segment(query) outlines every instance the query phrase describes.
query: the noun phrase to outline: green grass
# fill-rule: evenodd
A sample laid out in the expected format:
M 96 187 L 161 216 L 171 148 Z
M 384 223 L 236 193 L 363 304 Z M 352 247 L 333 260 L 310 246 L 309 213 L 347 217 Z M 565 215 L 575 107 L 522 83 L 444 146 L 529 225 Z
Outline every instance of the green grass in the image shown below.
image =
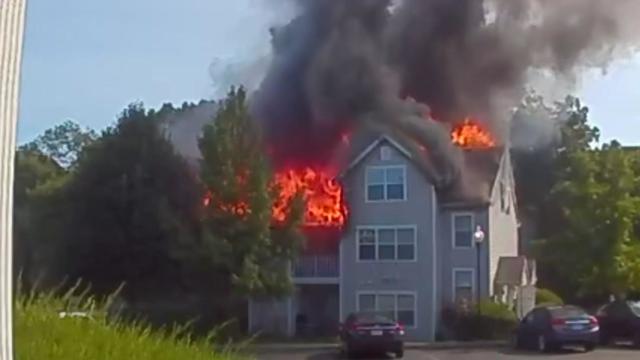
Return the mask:
M 232 360 L 244 358 L 239 351 L 240 346 L 215 346 L 215 331 L 207 339 L 193 339 L 186 333 L 185 328 L 176 328 L 171 331 L 155 331 L 142 324 L 131 324 L 109 320 L 105 311 L 109 301 L 100 302 L 83 294 L 73 297 L 71 291 L 61 296 L 54 296 L 50 294 L 18 294 L 14 310 L 14 336 L 17 358 L 21 360 L 115 360 L 125 359 L 146 360 L 216 360 L 227 359 Z M 61 311 L 80 311 L 88 314 L 91 318 L 69 317 L 63 318 L 59 315 Z

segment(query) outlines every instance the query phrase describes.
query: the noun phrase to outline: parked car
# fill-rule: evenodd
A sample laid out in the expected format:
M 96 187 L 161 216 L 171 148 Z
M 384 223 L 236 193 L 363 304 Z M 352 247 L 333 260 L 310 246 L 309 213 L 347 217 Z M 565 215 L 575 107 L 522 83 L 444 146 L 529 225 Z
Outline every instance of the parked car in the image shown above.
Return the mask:
M 340 336 L 342 353 L 348 357 L 352 357 L 358 353 L 365 352 L 394 353 L 397 358 L 402 358 L 404 353 L 403 337 L 405 332 L 403 326 L 381 313 L 371 312 L 359 312 L 350 314 L 346 319 L 345 323 L 340 325 Z
M 516 348 L 522 348 L 535 349 L 542 352 L 546 352 L 559 349 L 566 345 L 582 345 L 587 352 L 593 350 L 599 342 L 599 324 L 597 318 L 591 316 L 584 310 L 576 306 L 543 306 L 535 308 L 524 317 L 513 334 L 512 345 Z
M 599 321 L 601 328 L 600 335 L 601 343 L 606 344 L 616 340 L 622 340 L 633 341 L 633 345 L 640 348 L 640 302 L 624 301 L 615 301 L 601 307 L 598 311 L 596 315 Z

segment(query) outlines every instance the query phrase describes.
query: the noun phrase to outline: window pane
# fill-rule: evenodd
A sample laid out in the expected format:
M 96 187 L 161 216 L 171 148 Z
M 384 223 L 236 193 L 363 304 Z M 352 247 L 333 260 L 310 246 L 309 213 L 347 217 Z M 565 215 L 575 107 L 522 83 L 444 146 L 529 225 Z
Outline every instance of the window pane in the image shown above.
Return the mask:
M 366 180 L 368 185 L 371 184 L 384 184 L 385 176 L 385 172 L 383 168 L 368 168 L 367 171 Z
M 386 180 L 388 184 L 403 184 L 404 182 L 404 169 L 402 168 L 387 168 L 386 171 Z
M 471 247 L 472 245 L 472 232 L 468 231 L 456 231 L 455 234 L 455 246 L 458 247 Z
M 472 285 L 473 279 L 473 275 L 471 271 L 458 271 L 456 272 L 455 273 L 455 283 L 456 287 L 471 287 Z
M 394 185 L 396 184 L 392 185 L 387 185 L 387 200 L 403 200 L 404 198 L 404 186 L 405 185 L 401 184 Z
M 358 239 L 360 244 L 374 244 L 375 242 L 375 230 L 371 229 L 360 229 L 358 235 Z
M 398 313 L 398 317 L 397 321 L 402 325 L 411 327 L 415 325 L 414 322 L 414 311 L 412 310 L 399 310 Z
M 360 245 L 359 248 L 359 259 L 362 260 L 375 260 L 375 246 L 373 245 Z
M 391 245 L 395 244 L 395 230 L 393 229 L 380 229 L 378 233 L 379 239 L 379 243 L 382 244 L 387 245 Z
M 378 303 L 377 310 L 386 316 L 393 320 L 396 320 L 395 311 L 395 295 L 378 295 Z
M 368 187 L 367 194 L 367 198 L 369 201 L 373 201 L 384 200 L 384 185 L 369 185 Z
M 395 260 L 395 245 L 379 245 L 378 250 L 378 256 L 380 260 Z
M 470 233 L 472 230 L 472 216 L 468 215 L 457 215 L 455 216 L 454 217 L 454 223 L 455 230 L 469 231 Z
M 398 245 L 398 259 L 401 260 L 414 260 L 414 252 L 415 254 L 414 245 L 412 244 L 410 245 Z
M 470 302 L 472 299 L 472 289 L 469 287 L 456 287 L 456 301 L 460 301 L 464 299 Z
M 398 244 L 413 244 L 414 242 L 414 229 L 398 229 L 397 232 L 397 238 Z
M 414 308 L 414 301 L 415 299 L 413 295 L 398 295 L 398 310 L 413 310 Z
M 359 311 L 375 311 L 375 295 L 359 295 Z

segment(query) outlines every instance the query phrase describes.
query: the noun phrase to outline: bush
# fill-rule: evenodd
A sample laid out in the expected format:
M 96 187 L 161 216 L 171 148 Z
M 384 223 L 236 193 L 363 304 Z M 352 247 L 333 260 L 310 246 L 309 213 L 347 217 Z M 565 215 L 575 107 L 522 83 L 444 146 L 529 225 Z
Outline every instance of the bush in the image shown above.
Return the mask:
M 78 360 L 92 359 L 181 360 L 185 359 L 196 360 L 205 360 L 236 359 L 240 358 L 236 348 L 228 346 L 216 348 L 213 342 L 217 334 L 213 333 L 207 338 L 195 340 L 182 328 L 175 328 L 171 331 L 154 331 L 141 323 L 129 324 L 109 319 L 106 310 L 108 304 L 86 296 L 72 297 L 71 292 L 59 297 L 49 294 L 18 294 L 16 299 L 14 332 L 17 357 L 22 360 Z
M 536 305 L 563 305 L 564 303 L 563 299 L 558 295 L 552 291 L 547 289 L 536 289 Z
M 489 301 L 483 301 L 478 304 L 467 309 L 454 306 L 445 307 L 442 316 L 443 323 L 453 339 L 462 341 L 477 340 L 501 340 L 507 338 L 517 325 L 517 318 L 514 312 L 505 305 Z

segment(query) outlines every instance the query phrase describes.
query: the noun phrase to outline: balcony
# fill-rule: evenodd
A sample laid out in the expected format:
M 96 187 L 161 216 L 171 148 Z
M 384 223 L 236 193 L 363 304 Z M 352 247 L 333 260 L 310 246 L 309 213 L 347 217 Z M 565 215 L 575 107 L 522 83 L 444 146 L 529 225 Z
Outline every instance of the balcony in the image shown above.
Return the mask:
M 305 279 L 332 279 L 336 281 L 339 275 L 339 258 L 337 254 L 333 254 L 329 255 L 302 255 L 297 259 L 294 262 L 292 266 L 292 272 L 294 279 L 300 280 Z

